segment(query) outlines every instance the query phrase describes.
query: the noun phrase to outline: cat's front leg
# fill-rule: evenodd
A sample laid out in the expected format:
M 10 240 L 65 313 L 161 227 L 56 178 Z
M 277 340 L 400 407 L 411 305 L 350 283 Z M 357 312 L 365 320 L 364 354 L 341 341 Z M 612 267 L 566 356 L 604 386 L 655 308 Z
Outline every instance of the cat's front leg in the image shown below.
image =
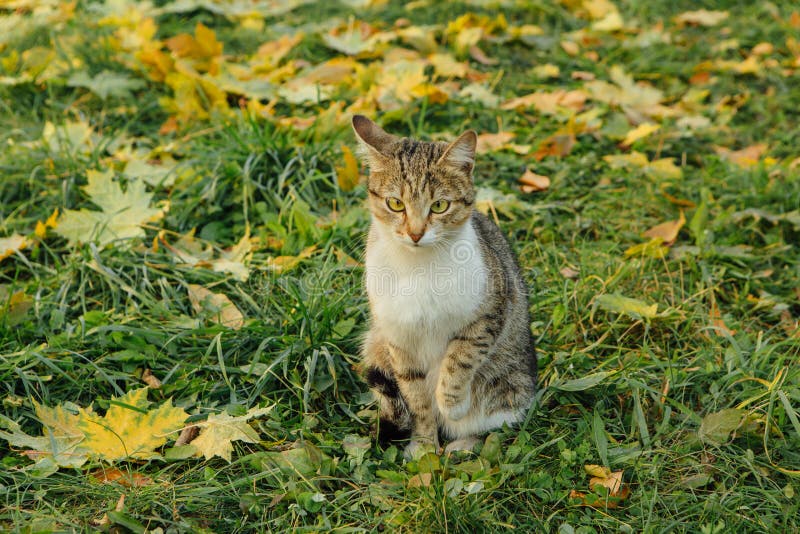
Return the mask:
M 412 426 L 411 441 L 405 451 L 406 458 L 414 457 L 417 450 L 425 446 L 431 446 L 438 450 L 438 428 L 433 409 L 433 404 L 427 384 L 427 373 L 410 354 L 397 347 L 390 345 L 397 384 L 411 414 L 412 420 Z
M 472 387 L 475 374 L 478 368 L 486 361 L 494 344 L 496 327 L 490 323 L 491 319 L 483 319 L 455 337 L 450 342 L 440 370 L 435 395 L 439 410 L 443 417 L 452 421 L 462 420 L 469 412 L 472 405 Z

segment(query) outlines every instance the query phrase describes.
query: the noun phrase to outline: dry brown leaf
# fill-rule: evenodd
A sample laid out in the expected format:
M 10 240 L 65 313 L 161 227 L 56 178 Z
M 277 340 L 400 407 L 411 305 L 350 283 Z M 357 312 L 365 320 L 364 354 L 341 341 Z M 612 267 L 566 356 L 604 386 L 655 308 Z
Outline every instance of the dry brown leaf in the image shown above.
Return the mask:
M 496 151 L 506 148 L 508 144 L 515 136 L 515 134 L 511 132 L 499 132 L 497 133 L 485 133 L 477 136 L 477 149 L 478 154 Z
M 416 487 L 430 487 L 432 480 L 432 473 L 428 472 L 424 473 L 420 473 L 411 477 L 407 483 L 407 487 L 411 488 Z
M 486 55 L 485 52 L 476 45 L 472 45 L 469 50 L 469 53 L 472 58 L 479 63 L 489 66 L 498 64 L 499 62 L 497 59 L 491 58 Z
M 317 247 L 316 245 L 311 245 L 303 250 L 296 256 L 291 256 L 285 255 L 267 259 L 269 268 L 279 273 L 286 272 L 298 266 L 303 260 L 308 258 L 316 251 Z
M 732 336 L 736 333 L 736 331 L 729 329 L 722 318 L 720 311 L 717 305 L 715 297 L 712 294 L 711 298 L 709 314 L 711 325 L 715 327 L 712 331 L 718 336 L 724 337 L 726 334 Z
M 193 441 L 198 435 L 200 431 L 199 426 L 191 425 L 184 428 L 183 429 L 174 444 L 175 447 L 186 445 Z
M 162 383 L 152 372 L 148 367 L 143 372 L 141 377 L 142 381 L 146 383 L 149 387 L 153 389 L 157 389 L 161 387 Z
M 561 89 L 553 92 L 536 92 L 524 96 L 511 99 L 501 105 L 501 109 L 507 110 L 534 107 L 538 112 L 549 114 L 557 114 L 561 112 L 566 108 L 569 110 L 578 111 L 582 109 L 588 95 L 582 90 L 565 91 Z
M 768 55 L 773 53 L 775 47 L 771 43 L 767 42 L 760 42 L 752 48 L 752 55 Z
M 528 169 L 526 169 L 525 173 L 518 179 L 521 189 L 524 193 L 528 193 L 545 190 L 549 188 L 551 181 L 549 177 L 537 174 Z
M 542 142 L 533 156 L 538 162 L 548 156 L 552 156 L 561 157 L 569 154 L 576 143 L 576 139 L 575 135 L 564 133 L 556 133 Z
M 611 472 L 606 476 L 595 476 L 590 479 L 589 484 L 593 489 L 597 486 L 608 488 L 610 496 L 618 496 L 622 488 L 622 479 L 623 471 L 614 471 L 616 472 Z
M 575 80 L 590 81 L 595 79 L 596 77 L 594 73 L 586 71 L 573 71 L 571 74 L 571 78 Z
M 579 45 L 572 41 L 563 41 L 559 44 L 567 54 L 571 56 L 576 56 L 580 51 Z
M 576 270 L 568 266 L 564 267 L 559 272 L 564 278 L 571 279 L 576 279 L 580 273 Z
M 151 478 L 136 472 L 124 472 L 115 468 L 101 468 L 90 472 L 89 475 L 98 482 L 104 484 L 116 483 L 126 487 L 142 487 L 152 485 L 153 481 Z
M 662 223 L 655 226 L 645 231 L 643 235 L 650 238 L 661 238 L 665 245 L 670 245 L 674 243 L 677 238 L 679 232 L 686 222 L 686 219 L 682 210 L 680 213 L 679 219 Z
M 768 147 L 765 143 L 759 143 L 734 151 L 721 146 L 714 147 L 716 153 L 724 159 L 744 168 L 750 167 L 756 165 L 765 152 L 767 151 Z
M 210 318 L 212 321 L 235 330 L 241 329 L 244 324 L 244 317 L 242 313 L 230 300 L 227 296 L 221 293 L 214 293 L 206 288 L 196 284 L 189 284 L 188 289 L 189 297 L 192 305 L 196 313 L 204 311 L 210 314 Z

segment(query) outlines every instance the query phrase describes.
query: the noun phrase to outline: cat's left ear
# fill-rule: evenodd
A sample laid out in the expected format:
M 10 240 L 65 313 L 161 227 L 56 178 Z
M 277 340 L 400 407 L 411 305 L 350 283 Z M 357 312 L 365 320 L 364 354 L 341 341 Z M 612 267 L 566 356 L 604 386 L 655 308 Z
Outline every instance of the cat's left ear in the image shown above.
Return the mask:
M 477 143 L 477 134 L 472 130 L 468 130 L 462 134 L 448 146 L 438 162 L 439 165 L 448 166 L 470 175 L 473 170 Z
M 382 169 L 385 165 L 388 157 L 389 150 L 396 140 L 396 137 L 386 132 L 379 126 L 363 115 L 355 115 L 352 119 L 352 124 L 355 134 L 359 141 L 360 151 L 363 157 L 373 171 Z

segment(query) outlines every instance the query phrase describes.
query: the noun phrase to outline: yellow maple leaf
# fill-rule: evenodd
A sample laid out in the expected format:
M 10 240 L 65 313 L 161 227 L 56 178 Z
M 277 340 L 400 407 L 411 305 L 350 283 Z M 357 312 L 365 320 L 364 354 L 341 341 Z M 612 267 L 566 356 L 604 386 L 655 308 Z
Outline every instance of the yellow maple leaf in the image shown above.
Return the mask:
M 31 436 L 22 432 L 18 424 L 0 414 L 0 426 L 8 430 L 0 430 L 0 437 L 8 440 L 11 445 L 28 449 L 22 452 L 45 468 L 51 469 L 58 466 L 79 467 L 91 457 L 111 462 L 131 458 L 142 459 L 158 457 L 157 448 L 165 444 L 169 434 L 178 432 L 189 415 L 182 409 L 173 407 L 170 399 L 155 409 L 149 409 L 150 403 L 147 399 L 147 388 L 140 388 L 110 401 L 111 406 L 103 417 L 90 408 L 62 405 L 50 408 L 34 402 L 35 414 L 43 426 L 43 436 Z
M 206 421 L 194 425 L 201 428 L 201 433 L 190 443 L 197 451 L 197 456 L 202 455 L 207 459 L 218 456 L 230 462 L 233 449 L 232 441 L 242 441 L 248 443 L 257 443 L 259 439 L 258 434 L 247 422 L 251 419 L 264 416 L 271 411 L 272 407 L 252 408 L 243 416 L 233 417 L 226 413 L 216 414 L 211 414 Z
M 172 406 L 171 399 L 155 409 L 147 410 L 151 403 L 147 399 L 147 387 L 131 391 L 121 397 L 111 400 L 109 408 L 104 416 L 99 416 L 90 409 L 82 409 L 79 413 L 78 427 L 85 437 L 79 448 L 91 456 L 110 461 L 123 460 L 129 458 L 146 459 L 160 456 L 155 450 L 166 443 L 169 435 L 180 430 L 189 415 L 181 408 Z
M 102 209 L 98 211 L 85 209 L 77 210 L 65 209 L 55 228 L 56 233 L 64 237 L 72 244 L 85 243 L 93 240 L 104 246 L 116 240 L 143 237 L 144 231 L 140 225 L 163 215 L 162 210 L 149 207 L 153 194 L 146 192 L 144 183 L 140 180 L 129 181 L 126 192 L 122 190 L 118 182 L 113 181 L 113 171 L 109 170 L 104 172 L 87 170 L 88 184 L 82 188 L 92 202 Z
M 642 123 L 635 128 L 627 132 L 622 143 L 623 146 L 629 146 L 639 140 L 652 134 L 660 129 L 660 125 L 651 123 Z

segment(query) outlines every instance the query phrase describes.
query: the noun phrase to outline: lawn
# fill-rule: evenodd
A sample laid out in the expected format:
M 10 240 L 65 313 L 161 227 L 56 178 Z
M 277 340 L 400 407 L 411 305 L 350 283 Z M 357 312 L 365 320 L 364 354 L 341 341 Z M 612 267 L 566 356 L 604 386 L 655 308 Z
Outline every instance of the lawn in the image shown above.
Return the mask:
M 799 532 L 800 520 L 800 10 L 794 2 L 592 0 L 435 2 L 186 0 L 171 2 L 13 0 L 0 2 L 0 492 L 0 530 L 15 532 L 267 532 L 306 531 L 496 532 Z M 494 218 L 513 244 L 530 286 L 531 328 L 538 346 L 541 390 L 525 424 L 491 433 L 472 453 L 403 459 L 402 444 L 381 449 L 374 440 L 375 405 L 358 372 L 360 339 L 368 319 L 361 264 L 369 218 L 349 117 L 364 113 L 395 134 L 445 141 L 470 128 L 480 133 L 475 177 L 480 208 Z M 193 442 L 182 429 L 193 425 L 201 434 Z

